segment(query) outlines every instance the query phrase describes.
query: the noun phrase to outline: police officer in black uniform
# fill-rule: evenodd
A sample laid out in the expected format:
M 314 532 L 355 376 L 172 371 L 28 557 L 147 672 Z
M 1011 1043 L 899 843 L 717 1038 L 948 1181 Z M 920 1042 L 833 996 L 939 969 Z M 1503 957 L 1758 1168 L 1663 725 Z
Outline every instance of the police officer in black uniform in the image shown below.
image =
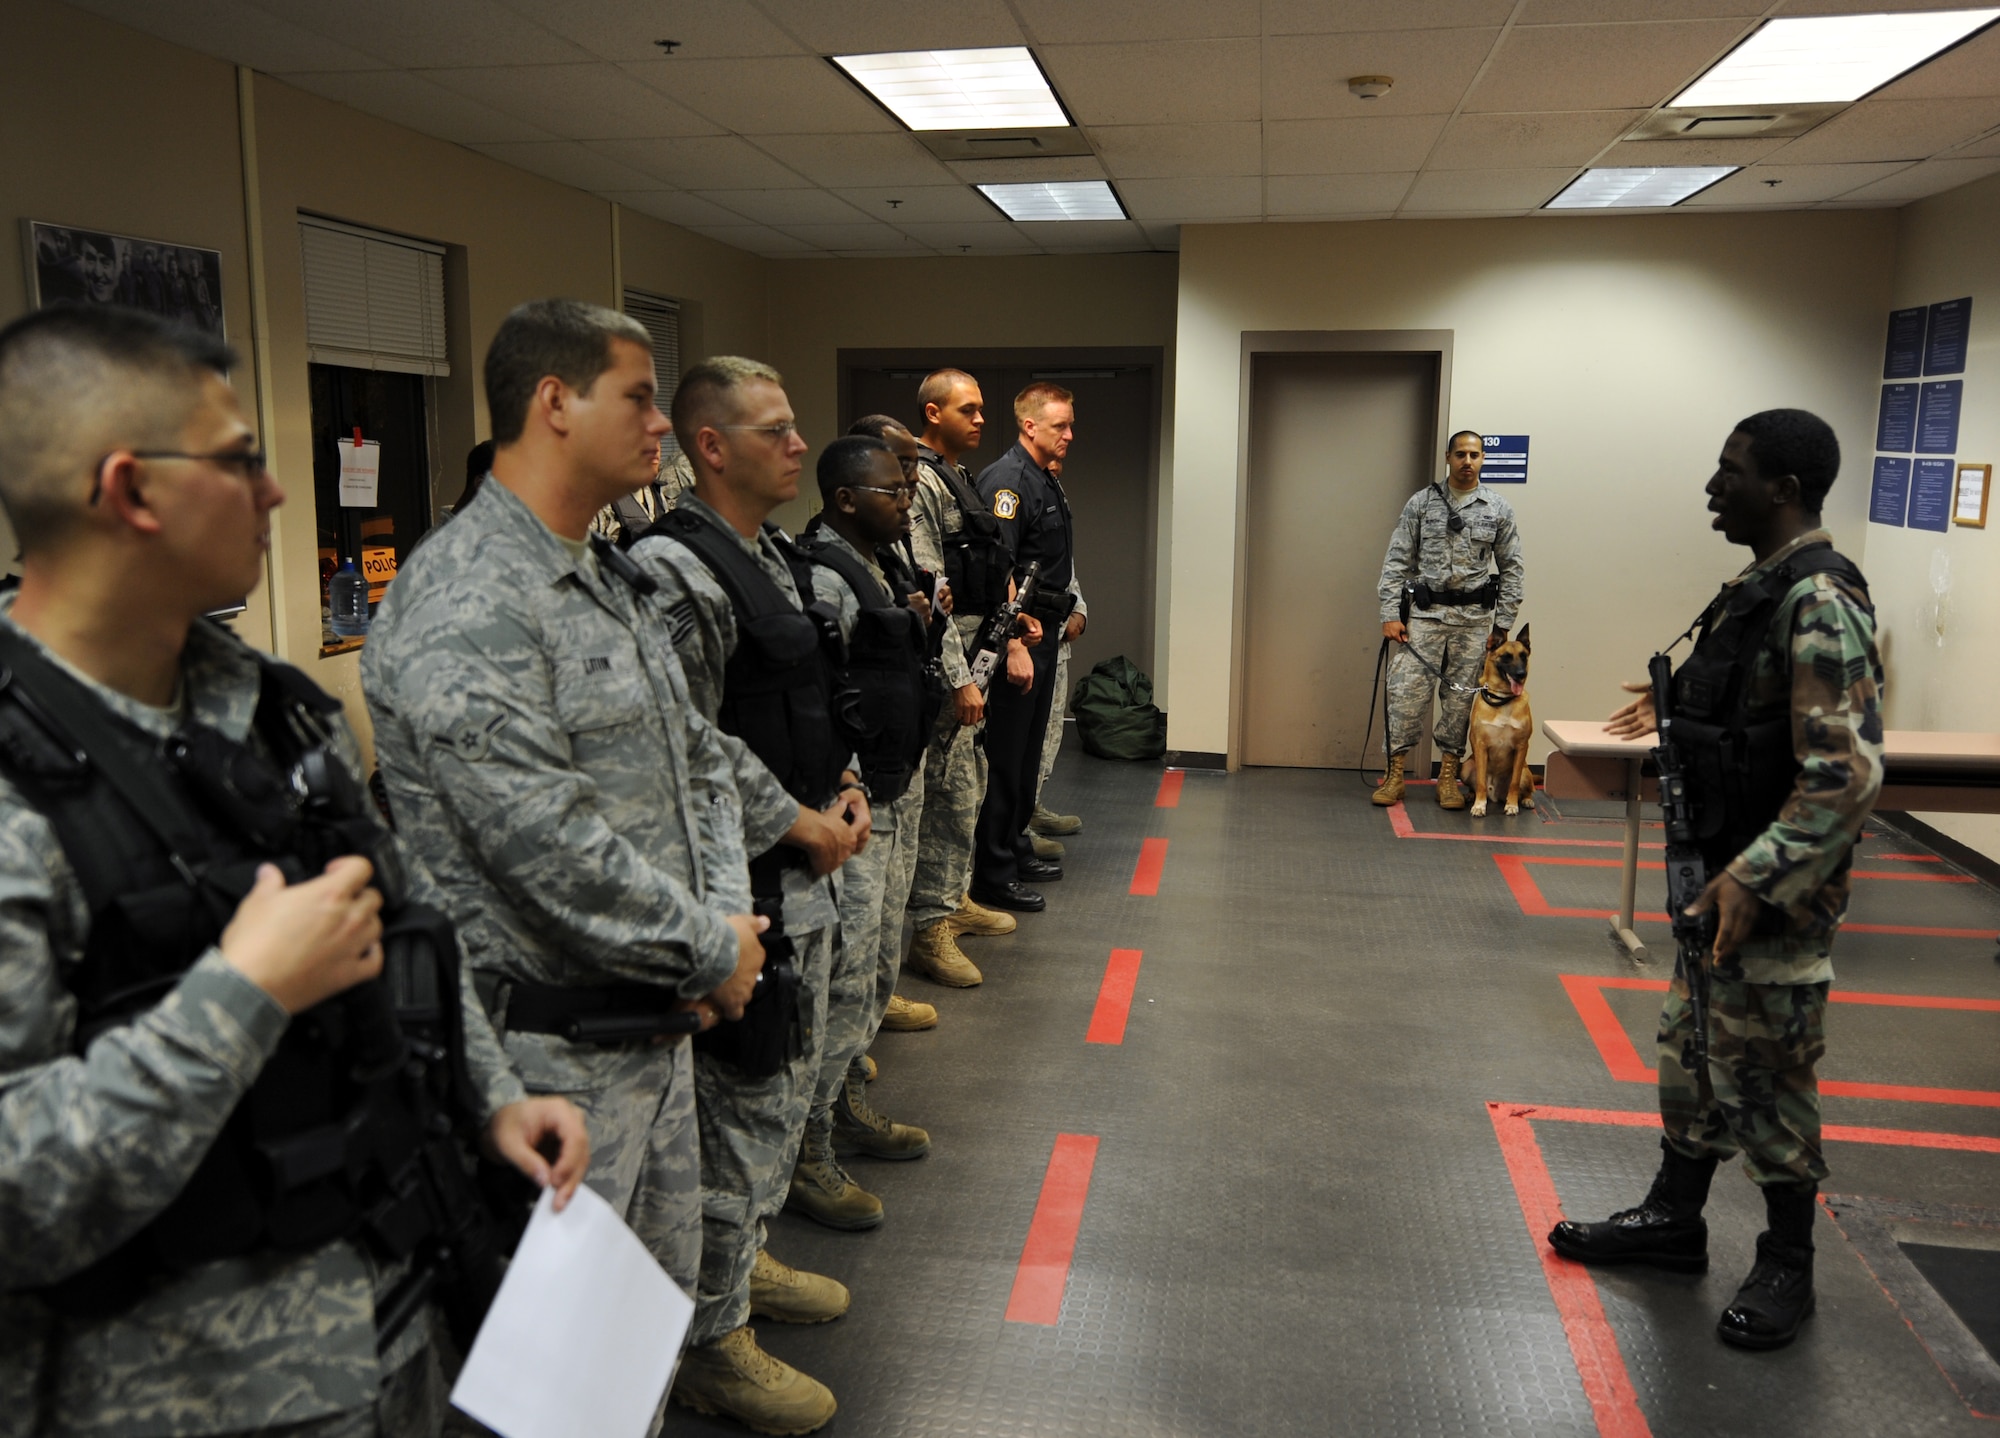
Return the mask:
M 1050 716 L 1059 636 L 1075 602 L 1069 588 L 1073 573 L 1073 519 L 1062 485 L 1046 466 L 1065 457 L 1073 432 L 1073 394 L 1059 386 L 1042 380 L 1023 389 L 1013 403 L 1019 434 L 1017 444 L 979 476 L 979 488 L 1017 568 L 1040 562 L 1038 588 L 1028 611 L 1045 640 L 1026 647 L 1033 680 L 1023 689 L 1012 683 L 992 685 L 987 697 L 986 752 L 990 778 L 976 829 L 971 895 L 980 904 L 1037 912 L 1046 901 L 1028 885 L 1060 880 L 1061 864 L 1035 858 L 1026 828 L 1035 806 L 1040 753 Z

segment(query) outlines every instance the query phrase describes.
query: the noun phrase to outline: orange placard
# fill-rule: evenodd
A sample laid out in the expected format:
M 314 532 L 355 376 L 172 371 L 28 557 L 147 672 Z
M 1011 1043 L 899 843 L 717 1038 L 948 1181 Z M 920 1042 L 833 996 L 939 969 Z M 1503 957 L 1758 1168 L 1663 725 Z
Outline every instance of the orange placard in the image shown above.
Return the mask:
M 363 549 L 361 566 L 363 574 L 369 585 L 369 598 L 371 603 L 379 603 L 389 583 L 397 576 L 397 563 L 395 551 L 392 547 L 380 547 L 368 546 Z

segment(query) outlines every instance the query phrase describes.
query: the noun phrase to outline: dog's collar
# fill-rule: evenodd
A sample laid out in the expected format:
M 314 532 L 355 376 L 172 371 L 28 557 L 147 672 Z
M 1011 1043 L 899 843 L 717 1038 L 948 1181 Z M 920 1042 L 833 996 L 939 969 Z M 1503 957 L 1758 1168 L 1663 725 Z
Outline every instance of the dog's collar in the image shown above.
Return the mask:
M 1482 686 L 1477 690 L 1481 698 L 1486 702 L 1495 707 L 1503 707 L 1509 703 L 1514 696 L 1508 695 L 1498 695 Z

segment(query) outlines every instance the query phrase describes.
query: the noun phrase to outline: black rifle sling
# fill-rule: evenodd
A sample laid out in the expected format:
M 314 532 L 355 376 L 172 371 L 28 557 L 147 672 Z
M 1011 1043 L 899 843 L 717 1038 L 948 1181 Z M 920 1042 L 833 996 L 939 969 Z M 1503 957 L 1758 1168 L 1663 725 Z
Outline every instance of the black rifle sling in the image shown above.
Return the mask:
M 887 594 L 884 584 L 876 579 L 863 562 L 843 547 L 826 540 L 810 539 L 800 541 L 799 546 L 811 559 L 832 569 L 846 582 L 862 609 L 889 609 L 906 607 Z
M 725 591 L 739 615 L 752 618 L 795 611 L 772 580 L 733 537 L 722 534 L 715 526 L 691 511 L 677 509 L 669 512 L 647 534 L 667 534 L 683 543 L 698 556 Z M 813 598 L 809 586 L 800 592 L 801 605 L 809 605 Z

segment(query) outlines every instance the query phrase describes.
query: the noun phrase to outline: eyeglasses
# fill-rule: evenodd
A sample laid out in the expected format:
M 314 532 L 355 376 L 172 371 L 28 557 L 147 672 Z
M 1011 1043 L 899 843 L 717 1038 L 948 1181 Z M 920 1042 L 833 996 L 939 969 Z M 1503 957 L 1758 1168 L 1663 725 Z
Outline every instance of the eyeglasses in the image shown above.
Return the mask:
M 737 425 L 721 425 L 712 427 L 722 430 L 762 434 L 775 441 L 784 442 L 798 435 L 799 431 L 795 422 L 781 422 L 776 424 L 761 426 Z
M 891 498 L 901 504 L 912 503 L 914 493 L 913 486 L 882 487 L 863 485 L 842 486 L 856 492 L 872 493 Z
M 172 459 L 207 462 L 222 468 L 236 471 L 245 483 L 252 483 L 269 472 L 266 451 L 259 448 L 248 450 L 229 450 L 201 453 L 162 450 L 128 451 L 133 458 L 143 460 L 163 460 Z M 87 504 L 94 506 L 102 494 L 102 475 L 104 466 L 118 451 L 102 456 L 94 468 L 94 482 Z

